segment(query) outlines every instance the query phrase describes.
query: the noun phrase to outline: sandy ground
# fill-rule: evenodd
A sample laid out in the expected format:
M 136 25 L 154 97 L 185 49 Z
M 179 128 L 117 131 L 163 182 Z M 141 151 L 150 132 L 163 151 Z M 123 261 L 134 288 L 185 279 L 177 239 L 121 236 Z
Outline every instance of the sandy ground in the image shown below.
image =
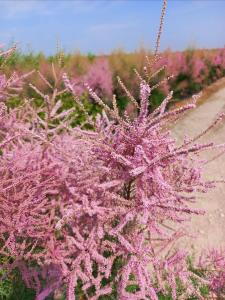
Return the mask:
M 183 247 L 194 250 L 192 251 L 198 254 L 201 250 L 213 247 L 219 248 L 221 247 L 225 247 L 225 183 L 223 184 L 218 184 L 216 189 L 211 191 L 207 194 L 201 194 L 198 198 L 198 203 L 197 207 L 202 208 L 207 212 L 204 216 L 193 216 L 188 231 L 193 236 L 191 237 L 183 239 L 181 243 Z M 217 114 L 225 111 L 225 84 L 224 87 L 220 87 L 220 89 L 209 96 L 204 102 L 200 102 L 199 106 L 184 116 L 175 126 L 172 130 L 173 134 L 177 139 L 178 143 L 181 142 L 185 134 L 192 137 L 202 131 L 216 118 Z M 222 176 L 225 180 L 225 154 L 223 156 L 207 165 L 205 169 L 205 175 L 207 179 L 221 179 Z M 213 141 L 219 144 L 225 143 L 225 119 L 223 122 L 198 141 L 205 142 Z M 204 158 L 213 157 L 209 150 L 200 156 Z

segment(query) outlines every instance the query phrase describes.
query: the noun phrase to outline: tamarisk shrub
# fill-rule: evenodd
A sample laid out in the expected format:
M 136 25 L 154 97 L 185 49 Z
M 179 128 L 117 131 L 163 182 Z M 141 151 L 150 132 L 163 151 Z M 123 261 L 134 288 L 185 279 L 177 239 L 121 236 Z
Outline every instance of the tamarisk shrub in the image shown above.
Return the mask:
M 176 300 L 176 279 L 179 277 L 190 293 L 197 293 L 190 284 L 190 279 L 192 275 L 185 266 L 186 253 L 182 251 L 174 252 L 166 258 L 163 255 L 172 243 L 183 234 L 180 230 L 170 233 L 168 225 L 172 223 L 180 223 L 188 219 L 189 214 L 201 214 L 205 212 L 191 208 L 189 203 L 195 201 L 194 192 L 205 192 L 214 186 L 214 182 L 204 182 L 201 173 L 201 164 L 197 154 L 201 151 L 215 147 L 220 147 L 224 148 L 224 144 L 215 146 L 211 143 L 205 144 L 194 144 L 197 140 L 218 122 L 224 118 L 223 114 L 207 129 L 192 140 L 187 140 L 178 147 L 166 127 L 167 123 L 176 120 L 186 111 L 195 107 L 194 102 L 177 110 L 165 111 L 166 106 L 172 97 L 172 92 L 168 95 L 159 108 L 151 114 L 148 113 L 148 99 L 152 89 L 143 79 L 140 84 L 140 105 L 134 98 L 130 98 L 138 109 L 139 113 L 134 120 L 130 120 L 127 115 L 124 119 L 119 115 L 115 97 L 113 101 L 113 109 L 108 108 L 95 93 L 86 85 L 92 98 L 105 109 L 114 121 L 107 120 L 105 126 L 101 126 L 98 130 L 100 132 L 99 141 L 96 136 L 92 152 L 102 162 L 104 167 L 110 170 L 111 180 L 103 185 L 106 191 L 111 191 L 117 188 L 120 196 L 127 200 L 126 207 L 127 211 L 117 215 L 116 224 L 106 232 L 116 239 L 121 248 L 125 262 L 125 266 L 121 275 L 119 287 L 120 299 L 140 299 L 144 298 L 157 299 L 157 291 L 162 291 L 166 293 L 166 283 L 172 288 L 172 297 Z M 139 288 L 135 295 L 126 292 L 126 288 L 131 283 L 129 278 L 132 273 Z M 65 75 L 65 84 L 73 93 L 73 87 Z M 152 276 L 148 269 L 150 265 L 154 272 Z M 156 279 L 158 288 L 154 289 Z
M 32 100 L 26 100 L 23 107 L 9 110 L 2 103 L 0 117 L 1 143 L 0 172 L 0 254 L 9 259 L 1 267 L 8 272 L 18 268 L 26 285 L 36 290 L 36 300 L 42 300 L 62 286 L 66 286 L 68 300 L 75 300 L 75 289 L 81 281 L 83 296 L 87 299 L 100 299 L 104 295 L 110 295 L 115 288 L 119 300 L 137 299 L 158 299 L 158 295 L 171 293 L 173 300 L 177 298 L 177 283 L 181 284 L 187 295 L 194 294 L 203 299 L 197 287 L 191 283 L 193 276 L 201 282 L 202 278 L 188 270 L 186 263 L 187 252 L 180 250 L 170 250 L 173 243 L 184 234 L 180 224 L 188 220 L 192 214 L 201 214 L 205 212 L 192 208 L 190 204 L 196 201 L 195 192 L 205 192 L 214 187 L 215 182 L 202 180 L 202 163 L 198 156 L 199 152 L 209 149 L 224 149 L 225 145 L 195 143 L 225 116 L 221 114 L 212 125 L 193 139 L 187 139 L 179 146 L 171 135 L 168 126 L 179 118 L 187 111 L 195 107 L 195 101 L 181 108 L 167 111 L 166 106 L 172 98 L 172 91 L 154 112 L 149 113 L 149 98 L 153 90 L 166 80 L 153 86 L 148 83 L 154 74 L 149 73 L 153 65 L 160 59 L 158 52 L 166 1 L 164 1 L 159 32 L 157 38 L 154 60 L 147 59 L 143 77 L 136 71 L 140 85 L 140 96 L 137 101 L 122 83 L 122 87 L 129 97 L 137 112 L 131 120 L 126 112 L 120 116 L 115 95 L 112 101 L 112 108 L 105 104 L 87 83 L 85 86 L 90 96 L 104 111 L 95 118 L 86 111 L 67 75 L 62 76 L 66 89 L 74 95 L 74 100 L 84 113 L 86 121 L 72 129 L 71 110 L 61 112 L 62 104 L 60 98 L 64 91 L 59 89 L 40 74 L 50 90 L 51 94 L 44 94 L 31 84 L 30 86 L 43 100 L 43 105 L 37 109 L 32 104 Z M 112 276 L 113 269 L 119 259 L 122 267 Z M 209 278 L 208 283 L 217 289 L 217 285 Z M 131 293 L 130 286 L 135 287 Z
M 86 90 L 83 84 L 83 82 L 87 82 L 89 85 L 99 96 L 104 97 L 111 98 L 112 94 L 113 87 L 112 82 L 112 74 L 110 70 L 108 62 L 106 59 L 102 58 L 103 59 L 99 59 L 90 66 L 89 69 L 86 74 L 80 77 L 73 79 L 73 83 L 75 91 L 77 96 L 81 96 Z
M 225 295 L 225 258 L 224 254 L 225 250 L 221 248 L 220 250 L 214 249 L 208 250 L 200 256 L 198 264 L 198 268 L 207 274 L 207 278 L 209 282 L 209 286 L 212 292 L 212 297 L 216 299 L 224 299 Z
M 0 101 L 3 101 L 10 97 L 12 97 L 22 90 L 22 86 L 24 82 L 25 79 L 30 76 L 33 72 L 33 71 L 30 72 L 25 74 L 21 76 L 14 72 L 8 79 L 1 71 L 0 73 Z M 0 71 L 4 64 L 12 53 L 15 51 L 16 47 L 14 47 L 6 51 L 0 51 L 0 58 L 4 59 L 1 61 L 0 65 Z

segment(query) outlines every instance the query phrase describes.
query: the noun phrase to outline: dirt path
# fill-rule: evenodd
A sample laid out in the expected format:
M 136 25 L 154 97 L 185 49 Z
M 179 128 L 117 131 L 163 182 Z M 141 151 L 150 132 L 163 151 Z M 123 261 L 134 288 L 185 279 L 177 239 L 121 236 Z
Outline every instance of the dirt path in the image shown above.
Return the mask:
M 219 184 L 217 188 L 209 193 L 200 195 L 198 203 L 198 208 L 203 208 L 206 212 L 206 216 L 193 216 L 191 222 L 189 231 L 194 237 L 186 238 L 182 241 L 182 245 L 186 248 L 191 249 L 195 252 L 198 252 L 209 247 L 225 247 L 225 184 Z M 181 142 L 185 134 L 192 137 L 202 131 L 216 118 L 217 114 L 225 111 L 225 84 L 224 87 L 220 87 L 220 89 L 209 96 L 207 100 L 201 103 L 198 107 L 187 114 L 183 119 L 178 122 L 172 130 L 174 136 L 177 138 L 178 142 Z M 222 157 L 208 164 L 205 170 L 205 175 L 207 179 L 220 179 L 222 176 L 225 180 L 225 154 Z M 202 142 L 207 142 L 212 141 L 218 143 L 225 143 L 225 120 L 222 124 L 218 126 L 200 140 Z M 205 158 L 212 157 L 212 153 L 206 151 L 201 157 Z

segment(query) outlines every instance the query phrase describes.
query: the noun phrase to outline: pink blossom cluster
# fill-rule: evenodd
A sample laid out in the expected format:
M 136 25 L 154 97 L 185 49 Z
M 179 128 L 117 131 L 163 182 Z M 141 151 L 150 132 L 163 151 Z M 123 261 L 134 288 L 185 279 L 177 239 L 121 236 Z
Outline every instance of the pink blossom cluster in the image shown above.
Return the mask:
M 213 56 L 212 61 L 213 65 L 223 67 L 221 68 L 225 69 L 225 47 L 223 48 L 218 50 L 216 54 Z
M 80 96 L 86 91 L 85 86 L 84 88 L 83 82 L 87 82 L 92 89 L 102 97 L 109 98 L 112 96 L 113 87 L 112 82 L 112 73 L 111 71 L 107 60 L 103 58 L 99 59 L 90 66 L 86 74 L 82 76 L 78 77 L 75 77 L 72 82 L 73 85 L 77 95 Z
M 17 75 L 17 73 L 14 73 L 8 80 L 4 74 L 0 74 L 0 100 L 5 100 L 6 98 L 13 97 L 17 92 L 21 90 L 21 82 L 22 78 Z
M 7 98 L 15 96 L 22 88 L 22 84 L 25 78 L 29 76 L 32 72 L 27 73 L 22 76 L 18 75 L 15 71 L 8 79 L 6 76 L 6 75 L 1 73 L 1 68 L 0 71 L 0 101 L 7 99 Z M 0 57 L 2 57 L 6 59 L 12 54 L 15 49 L 15 47 L 14 47 L 10 49 L 9 50 L 0 52 Z
M 205 252 L 200 258 L 198 267 L 203 270 L 207 273 L 207 278 L 209 282 L 210 287 L 214 295 L 214 297 L 218 297 L 218 299 L 223 299 L 225 295 L 225 257 L 224 252 L 225 254 L 225 249 L 221 248 L 220 250 L 214 249 Z

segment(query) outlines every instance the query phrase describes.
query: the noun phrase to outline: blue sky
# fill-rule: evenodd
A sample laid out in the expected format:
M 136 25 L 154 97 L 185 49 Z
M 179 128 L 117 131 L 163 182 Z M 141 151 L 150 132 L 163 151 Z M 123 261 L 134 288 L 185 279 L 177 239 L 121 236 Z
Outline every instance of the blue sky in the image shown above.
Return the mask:
M 78 50 L 85 53 L 89 52 L 96 53 L 107 53 L 116 48 L 122 48 L 129 52 L 142 46 L 153 48 L 158 26 L 162 0 L 154 0 L 76 0 L 0 0 L 0 44 L 7 45 L 13 41 L 18 43 L 20 48 L 27 50 L 42 51 L 48 54 L 55 53 L 58 39 L 66 52 Z M 161 49 L 169 48 L 181 50 L 190 47 L 213 48 L 225 46 L 225 0 L 169 0 L 165 21 L 165 28 L 161 42 Z

